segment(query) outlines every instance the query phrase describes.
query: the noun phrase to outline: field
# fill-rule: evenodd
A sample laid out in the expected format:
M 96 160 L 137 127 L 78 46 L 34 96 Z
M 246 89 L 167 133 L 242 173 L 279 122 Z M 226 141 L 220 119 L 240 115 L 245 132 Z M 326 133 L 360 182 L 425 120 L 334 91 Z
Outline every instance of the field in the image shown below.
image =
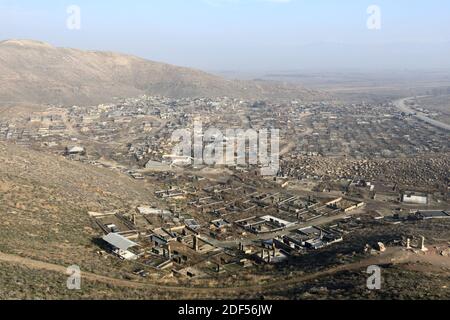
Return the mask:
M 445 123 L 450 124 L 450 95 L 441 95 L 437 96 L 429 97 L 419 99 L 418 102 L 421 107 L 429 110 L 434 112 L 438 112 L 442 114 L 439 118 L 439 120 Z

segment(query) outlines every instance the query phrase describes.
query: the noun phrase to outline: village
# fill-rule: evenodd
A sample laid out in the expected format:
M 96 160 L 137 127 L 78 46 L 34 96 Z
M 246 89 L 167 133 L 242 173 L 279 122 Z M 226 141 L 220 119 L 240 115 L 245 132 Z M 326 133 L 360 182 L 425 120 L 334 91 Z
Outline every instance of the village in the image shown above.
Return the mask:
M 136 275 L 143 278 L 159 274 L 191 279 L 236 275 L 262 265 L 289 265 L 292 260 L 350 240 L 351 235 L 374 221 L 388 224 L 449 218 L 449 141 L 447 132 L 424 124 L 409 115 L 400 113 L 391 103 L 348 105 L 332 105 L 326 102 L 306 104 L 295 101 L 282 102 L 246 101 L 228 98 L 216 99 L 172 99 L 161 97 L 142 96 L 138 98 L 119 100 L 113 104 L 84 107 L 49 106 L 47 110 L 34 113 L 30 116 L 0 123 L 0 139 L 90 165 L 113 170 L 155 188 L 148 201 L 131 210 L 88 213 L 98 235 L 95 244 L 99 255 L 133 263 Z M 274 176 L 262 176 L 258 165 L 209 166 L 205 164 L 186 164 L 171 153 L 175 145 L 170 136 L 177 129 L 192 129 L 195 121 L 201 121 L 205 128 L 257 130 L 265 128 L 280 128 L 280 167 Z M 367 244 L 376 251 L 385 249 L 385 243 Z
M 334 199 L 327 193 L 317 193 L 301 196 L 292 193 L 272 182 L 261 182 L 251 174 L 240 174 L 231 175 L 227 181 L 218 182 L 214 179 L 191 176 L 187 178 L 189 183 L 174 185 L 173 181 L 164 188 L 155 192 L 156 203 L 143 204 L 131 212 L 89 213 L 99 233 L 99 254 L 112 255 L 119 259 L 133 261 L 136 265 L 135 274 L 144 277 L 156 273 L 191 279 L 236 275 L 245 270 L 264 265 L 289 265 L 289 261 L 346 241 L 353 232 L 362 230 L 372 223 L 398 224 L 407 221 L 420 221 L 438 219 L 450 219 L 449 210 L 431 210 L 432 206 L 419 202 L 424 201 L 420 196 L 416 198 L 406 195 L 389 204 L 367 202 L 343 195 Z M 377 251 L 384 250 L 385 244 L 375 243 L 367 247 L 375 246 Z M 414 207 L 428 208 L 414 211 Z M 179 175 L 176 180 L 182 180 Z

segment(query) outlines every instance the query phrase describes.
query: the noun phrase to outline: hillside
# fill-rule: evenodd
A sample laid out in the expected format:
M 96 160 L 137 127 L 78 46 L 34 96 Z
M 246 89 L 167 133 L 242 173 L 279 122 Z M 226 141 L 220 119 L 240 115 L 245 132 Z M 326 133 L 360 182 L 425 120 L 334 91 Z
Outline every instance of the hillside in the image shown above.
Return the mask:
M 113 211 L 130 212 L 138 205 L 159 201 L 152 195 L 156 185 L 137 181 L 115 171 L 96 167 L 0 142 L 0 226 L 2 233 L 0 240 L 0 282 L 4 284 L 0 290 L 0 298 L 52 299 L 56 298 L 93 299 L 172 299 L 187 298 L 191 299 L 218 298 L 252 298 L 264 296 L 270 299 L 359 298 L 369 299 L 388 298 L 412 299 L 416 298 L 441 299 L 447 296 L 443 283 L 448 279 L 448 271 L 442 267 L 442 262 L 448 265 L 448 259 L 435 253 L 425 256 L 403 251 L 398 248 L 390 248 L 386 256 L 367 256 L 363 260 L 343 263 L 342 257 L 349 252 L 359 252 L 365 243 L 372 243 L 374 239 L 383 241 L 407 234 L 423 234 L 429 243 L 439 243 L 448 238 L 448 220 L 387 226 L 374 222 L 369 229 L 361 229 L 353 235 L 347 235 L 348 241 L 293 261 L 295 268 L 310 271 L 287 279 L 280 273 L 277 281 L 261 283 L 261 278 L 271 274 L 272 269 L 267 269 L 264 273 L 259 269 L 251 270 L 256 274 L 241 279 L 232 277 L 218 278 L 219 283 L 197 281 L 168 276 L 163 278 L 160 273 L 154 273 L 146 280 L 133 277 L 132 273 L 137 265 L 97 254 L 99 248 L 94 240 L 100 235 L 88 216 L 88 211 L 107 212 Z M 399 263 L 383 271 L 387 279 L 385 288 L 380 292 L 366 291 L 364 271 L 369 264 L 385 265 L 394 258 Z M 66 277 L 65 273 L 66 267 L 75 264 L 81 266 L 83 271 L 83 290 L 77 292 L 65 290 Z M 411 292 L 409 287 L 419 287 L 421 291 Z
M 201 71 L 145 60 L 137 57 L 108 52 L 84 51 L 66 48 L 57 48 L 46 43 L 28 40 L 7 40 L 0 43 L 0 104 L 28 103 L 73 104 L 81 105 L 108 102 L 114 97 L 130 97 L 143 94 L 160 95 L 173 97 L 218 96 L 227 96 L 247 98 L 282 97 L 310 98 L 315 93 L 292 85 L 278 84 L 270 82 L 249 82 L 227 80 Z
M 2 233 L 0 244 L 0 252 L 18 254 L 47 261 L 60 262 L 66 265 L 77 263 L 90 266 L 99 262 L 91 242 L 98 233 L 91 228 L 92 225 L 87 214 L 89 210 L 102 212 L 107 211 L 133 209 L 139 204 L 146 203 L 152 198 L 152 189 L 145 184 L 140 184 L 124 175 L 113 171 L 66 160 L 61 157 L 49 155 L 10 145 L 0 143 L 0 218 L 0 226 Z

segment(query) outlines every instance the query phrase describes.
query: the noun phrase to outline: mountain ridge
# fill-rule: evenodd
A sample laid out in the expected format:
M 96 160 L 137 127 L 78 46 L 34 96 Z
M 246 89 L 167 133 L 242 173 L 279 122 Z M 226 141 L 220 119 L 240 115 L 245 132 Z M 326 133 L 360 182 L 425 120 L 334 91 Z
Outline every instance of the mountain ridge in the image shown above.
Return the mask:
M 108 51 L 85 51 L 77 49 L 56 47 L 44 42 L 32 40 L 13 40 L 0 41 L 0 103 L 82 104 L 92 104 L 108 102 L 114 97 L 129 97 L 145 94 L 160 95 L 178 98 L 185 97 L 208 97 L 227 96 L 241 98 L 308 98 L 316 93 L 300 87 L 279 83 L 230 80 L 198 70 L 144 59 L 136 56 Z

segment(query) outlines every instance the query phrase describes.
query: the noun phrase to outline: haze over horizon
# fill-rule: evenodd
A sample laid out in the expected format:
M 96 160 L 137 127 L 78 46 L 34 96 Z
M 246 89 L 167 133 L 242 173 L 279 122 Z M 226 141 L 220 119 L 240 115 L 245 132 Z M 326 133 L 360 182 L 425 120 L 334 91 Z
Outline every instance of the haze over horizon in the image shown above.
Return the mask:
M 446 301 L 450 296 L 450 0 L 117 0 L 0 0 L 0 301 L 142 301 L 142 311 L 160 312 L 171 319 L 280 319 L 307 310 L 320 315 L 328 309 L 334 318 L 339 312 L 339 303 L 323 308 L 315 303 L 330 301 Z M 103 318 L 137 309 L 102 306 L 96 308 Z M 357 314 L 344 303 L 341 315 Z
M 47 42 L 55 46 L 126 53 L 153 60 L 210 71 L 257 71 L 318 69 L 316 70 L 445 69 L 450 68 L 450 2 L 442 0 L 420 1 L 395 0 L 362 1 L 350 0 L 340 3 L 330 0 L 311 1 L 299 0 L 252 0 L 134 1 L 134 7 L 123 1 L 68 1 L 64 0 L 35 2 L 27 0 L 11 1 L 0 1 L 0 39 L 33 39 Z M 68 18 L 67 8 L 71 5 L 77 5 L 81 10 L 81 30 L 70 30 L 65 26 Z M 371 5 L 377 5 L 381 10 L 381 30 L 371 30 L 367 28 L 367 8 Z

